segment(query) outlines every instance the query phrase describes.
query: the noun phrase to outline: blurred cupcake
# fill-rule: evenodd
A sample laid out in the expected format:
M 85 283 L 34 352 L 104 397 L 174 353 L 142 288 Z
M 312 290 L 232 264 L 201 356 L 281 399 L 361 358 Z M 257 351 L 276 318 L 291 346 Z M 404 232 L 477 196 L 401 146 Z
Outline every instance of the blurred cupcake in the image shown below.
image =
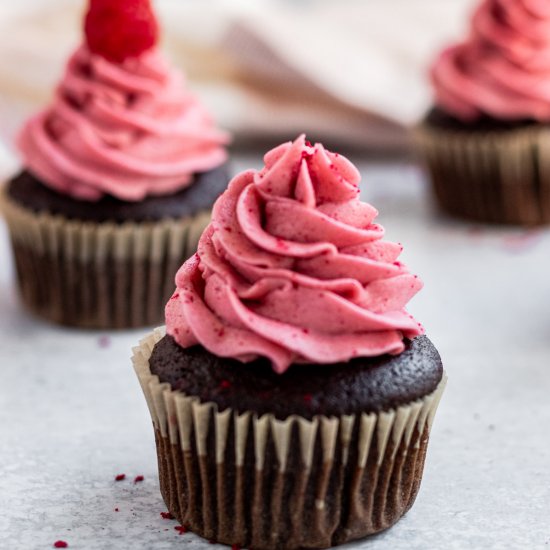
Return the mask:
M 449 214 L 484 222 L 519 224 L 538 224 L 550 222 L 550 164 L 547 159 L 550 145 L 550 3 L 531 0 L 488 0 L 483 2 L 472 18 L 470 37 L 465 42 L 447 49 L 439 56 L 431 70 L 436 105 L 416 131 L 416 144 L 429 169 L 438 202 Z
M 66 325 L 94 328 L 127 327 L 158 323 L 162 317 L 163 305 L 173 289 L 173 278 L 182 261 L 194 253 L 199 236 L 209 220 L 212 203 L 227 186 L 226 151 L 227 135 L 217 129 L 202 104 L 186 88 L 182 75 L 168 63 L 156 48 L 158 28 L 149 0 L 92 0 L 85 24 L 86 41 L 70 59 L 51 106 L 27 122 L 17 142 L 24 162 L 24 171 L 8 183 L 2 194 L 2 206 L 11 235 L 21 293 L 25 304 L 36 314 Z
M 402 246 L 382 240 L 384 229 L 373 222 L 378 211 L 359 200 L 359 173 L 345 158 L 299 139 L 267 153 L 263 171 L 247 171 L 235 177 L 214 208 L 212 221 L 201 237 L 197 254 L 183 265 L 176 278 L 177 288 L 166 308 L 167 334 L 159 330 L 141 342 L 132 359 L 152 415 L 157 445 L 161 492 L 170 512 L 184 525 L 209 540 L 258 549 L 326 548 L 389 528 L 412 506 L 420 485 L 431 424 L 446 380 L 439 354 L 418 323 L 403 308 L 423 284 L 398 261 Z

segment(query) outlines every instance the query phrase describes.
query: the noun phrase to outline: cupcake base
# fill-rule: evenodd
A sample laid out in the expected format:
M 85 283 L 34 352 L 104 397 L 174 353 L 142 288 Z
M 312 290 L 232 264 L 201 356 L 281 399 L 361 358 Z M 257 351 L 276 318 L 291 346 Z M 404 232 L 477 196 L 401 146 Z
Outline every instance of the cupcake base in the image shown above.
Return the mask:
M 23 244 L 13 243 L 13 250 L 21 297 L 24 304 L 35 315 L 61 325 L 90 329 L 123 329 L 157 324 L 162 316 L 164 307 L 173 290 L 173 279 L 182 261 L 194 252 L 194 248 L 183 241 L 182 257 L 171 256 L 164 261 L 148 257 L 112 259 L 102 261 L 95 258 L 84 261 L 63 251 L 57 255 L 37 253 L 34 249 Z M 163 238 L 168 241 L 179 233 L 178 228 L 166 227 Z M 209 222 L 209 214 L 205 212 L 203 221 L 197 220 L 197 225 L 204 226 Z M 127 247 L 132 248 L 133 243 Z
M 477 125 L 465 125 L 434 109 L 416 129 L 414 135 L 417 149 L 429 172 L 437 201 L 443 210 L 454 216 L 480 222 L 523 225 L 536 225 L 550 223 L 550 163 L 548 159 L 550 150 L 550 127 L 528 121 L 508 123 L 482 119 Z
M 282 421 L 293 414 L 310 420 L 318 415 L 337 416 L 353 414 L 357 412 L 376 413 L 403 405 L 424 397 L 435 390 L 444 375 L 440 355 L 427 336 L 420 336 L 411 341 L 406 341 L 404 351 L 397 355 L 384 355 L 376 357 L 356 357 L 347 362 L 327 365 L 293 365 L 283 374 L 275 373 L 268 358 L 260 358 L 245 364 L 235 359 L 216 356 L 200 345 L 183 349 L 172 336 L 168 335 L 155 344 L 149 362 L 151 373 L 175 390 L 198 397 L 203 401 L 214 402 L 219 410 L 233 409 L 238 413 L 249 411 L 259 416 L 270 414 Z
M 267 549 L 328 548 L 378 533 L 394 525 L 412 506 L 419 491 L 428 443 L 428 426 L 423 433 L 415 432 L 409 444 L 401 442 L 396 445 L 390 441 L 384 452 L 395 457 L 379 464 L 377 454 L 373 453 L 364 466 L 356 467 L 343 463 L 338 457 L 325 463 L 318 461 L 309 467 L 303 465 L 292 450 L 289 455 L 289 472 L 281 472 L 273 454 L 261 470 L 257 470 L 250 461 L 239 467 L 234 464 L 216 464 L 207 457 L 200 457 L 195 450 L 184 452 L 158 431 L 155 432 L 161 493 L 168 510 L 181 524 L 207 540 L 246 548 Z M 378 447 L 379 441 L 374 437 L 372 447 Z M 341 453 L 343 449 L 336 447 L 336 453 Z
M 193 181 L 189 186 L 170 195 L 148 196 L 143 201 L 127 202 L 108 195 L 94 202 L 80 200 L 58 193 L 48 187 L 27 170 L 23 172 L 8 182 L 6 193 L 11 200 L 25 209 L 38 213 L 44 212 L 70 220 L 99 223 L 107 222 L 119 224 L 132 222 L 136 223 L 160 221 L 168 219 L 178 219 L 195 216 L 197 212 L 209 210 L 219 195 L 225 191 L 229 180 L 227 164 L 215 169 L 195 175 Z
M 159 324 L 163 317 L 164 307 L 173 290 L 175 274 L 183 262 L 194 253 L 200 236 L 210 219 L 210 207 L 227 182 L 225 167 L 209 174 L 211 184 L 187 190 L 177 201 L 174 197 L 158 197 L 140 204 L 126 203 L 105 197 L 102 203 L 86 203 L 62 196 L 45 188 L 27 173 L 23 173 L 0 192 L 0 208 L 5 216 L 11 238 L 22 301 L 32 313 L 58 324 L 89 329 L 118 329 Z M 169 217 L 175 213 L 181 217 Z
M 309 419 L 295 413 L 281 420 L 274 415 L 221 407 L 216 403 L 175 391 L 151 372 L 149 363 L 154 347 L 164 336 L 158 331 L 143 341 L 134 351 L 133 363 L 151 412 L 155 430 L 161 491 L 169 511 L 185 526 L 207 539 L 231 545 L 261 549 L 323 548 L 348 542 L 391 527 L 412 505 L 419 490 L 432 420 L 446 382 L 444 374 L 433 391 L 421 398 L 388 410 L 329 416 L 316 414 Z

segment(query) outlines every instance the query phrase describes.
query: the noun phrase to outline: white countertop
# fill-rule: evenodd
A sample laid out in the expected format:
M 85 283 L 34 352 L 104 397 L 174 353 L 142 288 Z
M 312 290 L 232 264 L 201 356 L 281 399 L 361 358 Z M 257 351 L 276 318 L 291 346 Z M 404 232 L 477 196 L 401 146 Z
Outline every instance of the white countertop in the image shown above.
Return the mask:
M 410 310 L 423 324 L 441 352 L 450 380 L 436 419 L 421 490 L 414 508 L 396 526 L 381 535 L 350 546 L 371 550 L 496 549 L 533 549 L 550 547 L 550 232 L 489 229 L 445 220 L 433 214 L 419 170 L 407 164 L 361 163 L 366 187 L 365 197 L 379 209 L 389 238 L 405 243 L 404 261 L 425 281 L 425 289 L 412 301 Z M 58 538 L 67 541 L 71 549 L 168 549 L 213 547 L 191 534 L 177 535 L 175 521 L 163 520 L 159 513 L 166 510 L 159 493 L 152 428 L 145 402 L 130 363 L 131 349 L 146 332 L 92 333 L 61 329 L 31 318 L 21 308 L 14 290 L 11 261 L 4 226 L 0 226 L 0 542 L 0 549 L 49 549 Z M 237 165 L 258 164 L 260 158 L 250 157 Z M 115 483 L 115 475 L 125 472 L 127 480 Z M 132 483 L 137 475 L 145 476 L 142 483 Z

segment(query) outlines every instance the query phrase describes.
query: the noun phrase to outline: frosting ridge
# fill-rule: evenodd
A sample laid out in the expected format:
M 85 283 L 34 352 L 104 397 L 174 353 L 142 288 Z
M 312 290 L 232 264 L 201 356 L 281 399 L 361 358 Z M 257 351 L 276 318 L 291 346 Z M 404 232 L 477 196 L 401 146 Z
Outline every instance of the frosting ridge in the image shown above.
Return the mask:
M 473 121 L 484 115 L 498 119 L 511 120 L 526 119 L 540 121 L 550 120 L 550 8 L 548 3 L 537 0 L 485 0 L 472 17 L 470 35 L 467 40 L 444 50 L 432 66 L 431 75 L 437 104 L 450 114 L 463 121 Z
M 138 201 L 149 195 L 171 194 L 188 186 L 192 181 L 194 173 L 210 170 L 225 162 L 227 155 L 223 146 L 228 142 L 228 136 L 217 128 L 201 103 L 186 90 L 182 75 L 169 64 L 155 47 L 137 57 L 114 63 L 89 51 L 84 44 L 72 56 L 51 105 L 26 123 L 19 136 L 18 145 L 27 168 L 54 190 L 84 200 L 94 201 L 106 194 L 128 201 Z
M 293 363 L 335 363 L 356 357 L 400 353 L 404 348 L 403 337 L 412 338 L 422 333 L 422 327 L 405 311 L 405 305 L 423 285 L 397 259 L 403 249 L 400 245 L 383 241 L 384 229 L 374 222 L 378 211 L 359 200 L 359 173 L 347 159 L 324 149 L 321 144 L 309 145 L 301 135 L 294 143 L 284 144 L 265 155 L 265 167 L 260 171 L 247 171 L 235 177 L 214 206 L 212 221 L 201 237 L 197 254 L 185 263 L 176 276 L 177 289 L 166 307 L 167 332 L 184 348 L 200 344 L 217 356 L 236 358 L 244 362 L 263 356 L 269 358 L 276 372 L 283 372 Z

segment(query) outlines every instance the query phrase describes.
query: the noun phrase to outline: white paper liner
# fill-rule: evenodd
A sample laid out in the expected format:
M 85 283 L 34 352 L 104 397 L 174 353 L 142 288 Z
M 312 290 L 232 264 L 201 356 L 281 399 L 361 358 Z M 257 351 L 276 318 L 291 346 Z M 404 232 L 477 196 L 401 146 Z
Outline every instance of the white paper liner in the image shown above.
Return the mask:
M 487 131 L 461 131 L 435 127 L 424 121 L 414 130 L 413 137 L 416 149 L 430 173 L 436 196 L 441 206 L 452 214 L 483 222 L 519 224 L 537 224 L 550 223 L 550 127 L 541 125 L 530 125 L 516 129 Z
M 22 296 L 25 302 L 35 313 L 59 323 L 92 328 L 121 328 L 158 323 L 162 316 L 165 303 L 173 290 L 175 273 L 184 261 L 195 252 L 199 236 L 210 220 L 210 212 L 203 211 L 194 216 L 176 220 L 170 219 L 154 222 L 116 224 L 111 222 L 98 223 L 69 220 L 61 216 L 33 212 L 19 205 L 9 198 L 5 190 L 0 190 L 0 209 L 4 214 L 12 241 Z
M 198 481 L 188 478 L 184 482 L 176 476 L 170 481 L 166 481 L 165 459 L 159 458 L 164 499 L 175 506 L 175 513 L 190 507 L 192 512 L 181 512 L 179 519 L 190 523 L 193 530 L 206 537 L 230 544 L 249 544 L 255 548 L 297 548 L 303 545 L 317 547 L 310 540 L 316 537 L 326 545 L 344 542 L 384 529 L 396 521 L 412 505 L 420 482 L 418 475 L 409 475 L 411 467 L 421 474 L 429 432 L 446 382 L 445 375 L 435 391 L 422 399 L 386 412 L 327 417 L 320 415 L 310 420 L 293 414 L 282 421 L 271 414 L 259 415 L 249 412 L 237 414 L 230 408 L 220 412 L 215 403 L 202 403 L 199 399 L 173 390 L 150 372 L 149 359 L 155 345 L 166 333 L 162 327 L 143 339 L 133 351 L 133 363 L 147 402 L 161 447 L 168 445 L 174 450 L 180 449 L 183 457 L 206 464 L 214 460 L 219 472 L 244 466 L 247 442 L 253 432 L 255 477 L 254 486 L 254 500 L 249 525 L 242 513 L 234 522 L 242 527 L 228 530 L 224 518 L 231 513 L 221 507 L 217 521 L 210 516 L 200 518 L 200 505 L 204 513 L 206 507 L 188 493 L 187 485 L 202 486 L 209 495 L 216 492 L 205 472 Z M 350 499 L 357 504 L 351 507 L 346 523 L 338 530 L 338 516 L 324 509 L 332 509 L 336 498 L 329 486 L 331 471 L 339 464 L 349 484 Z M 295 448 L 292 443 L 297 443 L 301 467 L 299 471 L 291 472 L 293 490 L 301 502 L 292 502 L 292 515 L 305 525 L 312 523 L 307 529 L 298 522 L 285 523 L 283 493 L 291 489 L 285 486 L 290 459 Z M 268 474 L 266 460 L 273 466 L 268 444 L 275 450 L 277 476 L 268 484 L 272 487 L 271 503 L 266 506 L 262 479 Z M 272 541 L 267 543 L 255 510 L 264 506 L 268 510 Z M 312 481 L 315 486 L 315 516 L 311 521 L 306 518 L 310 512 L 305 505 L 306 488 Z M 324 474 L 319 474 L 319 460 L 315 460 L 315 448 L 321 451 Z M 181 459 L 168 460 L 171 470 L 176 470 Z M 375 475 L 369 488 L 365 489 L 367 473 Z M 227 449 L 229 442 L 234 450 L 234 457 L 228 458 Z M 406 475 L 408 480 L 394 490 L 390 482 L 399 484 Z M 218 478 L 218 490 L 226 482 Z M 159 456 L 165 456 L 168 451 L 159 449 Z M 379 511 L 378 501 L 383 502 L 383 513 Z M 351 455 L 356 462 L 348 464 Z

